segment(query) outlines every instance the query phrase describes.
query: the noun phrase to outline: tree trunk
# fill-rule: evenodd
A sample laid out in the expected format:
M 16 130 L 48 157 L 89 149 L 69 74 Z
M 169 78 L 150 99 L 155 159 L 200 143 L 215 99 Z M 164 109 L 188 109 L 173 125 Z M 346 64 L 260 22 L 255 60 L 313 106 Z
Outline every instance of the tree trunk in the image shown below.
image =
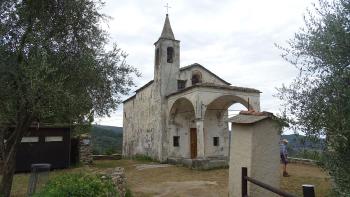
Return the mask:
M 3 165 L 1 182 L 0 183 L 0 197 L 10 197 L 12 186 L 13 179 L 15 170 L 16 158 L 17 151 L 20 145 L 21 141 L 21 140 L 24 135 L 29 129 L 29 127 L 31 123 L 31 119 L 27 117 L 25 117 L 23 123 L 17 125 L 12 134 L 9 138 L 6 137 L 7 141 L 6 143 L 6 147 L 4 151 Z
M 9 155 L 9 160 L 3 164 L 2 175 L 1 183 L 0 188 L 0 197 L 9 197 L 11 193 L 13 178 L 15 170 L 15 159 L 16 153 Z

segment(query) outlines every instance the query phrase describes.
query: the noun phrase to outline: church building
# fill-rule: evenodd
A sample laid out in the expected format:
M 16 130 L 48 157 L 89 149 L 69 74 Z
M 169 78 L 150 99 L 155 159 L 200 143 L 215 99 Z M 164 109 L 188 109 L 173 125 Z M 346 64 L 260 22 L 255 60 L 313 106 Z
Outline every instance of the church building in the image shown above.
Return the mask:
M 130 157 L 137 155 L 145 155 L 161 162 L 181 163 L 193 168 L 199 165 L 213 167 L 227 164 L 230 142 L 228 124 L 228 107 L 235 103 L 240 103 L 250 110 L 260 111 L 260 91 L 250 88 L 233 86 L 229 83 L 198 63 L 180 67 L 180 41 L 175 39 L 167 13 L 161 35 L 155 43 L 154 60 L 154 78 L 146 84 L 135 91 L 135 94 L 123 102 L 123 156 Z M 234 72 L 233 66 L 231 70 L 225 72 Z

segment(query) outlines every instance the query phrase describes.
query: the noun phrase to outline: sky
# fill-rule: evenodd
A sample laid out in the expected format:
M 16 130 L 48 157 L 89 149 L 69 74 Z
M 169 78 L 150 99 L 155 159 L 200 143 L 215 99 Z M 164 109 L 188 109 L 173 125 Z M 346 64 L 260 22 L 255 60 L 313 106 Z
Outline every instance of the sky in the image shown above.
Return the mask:
M 108 31 L 111 37 L 111 42 L 116 42 L 120 48 L 129 54 L 127 62 L 137 68 L 142 73 L 141 77 L 136 79 L 136 88 L 141 86 L 153 79 L 154 43 L 160 36 L 164 23 L 166 11 L 165 5 L 169 3 L 169 18 L 176 39 L 181 41 L 180 46 L 180 67 L 195 63 L 199 63 L 233 85 L 238 86 L 254 88 L 261 91 L 261 110 L 277 113 L 281 110 L 281 100 L 272 96 L 277 93 L 276 88 L 289 83 L 297 76 L 297 69 L 281 57 L 282 51 L 276 47 L 275 43 L 282 46 L 287 46 L 287 41 L 293 38 L 294 34 L 304 25 L 303 17 L 307 8 L 311 8 L 314 0 L 187 0 L 107 0 L 102 12 L 112 17 L 104 28 Z M 122 104 L 112 116 L 96 119 L 96 123 L 105 125 L 122 126 Z

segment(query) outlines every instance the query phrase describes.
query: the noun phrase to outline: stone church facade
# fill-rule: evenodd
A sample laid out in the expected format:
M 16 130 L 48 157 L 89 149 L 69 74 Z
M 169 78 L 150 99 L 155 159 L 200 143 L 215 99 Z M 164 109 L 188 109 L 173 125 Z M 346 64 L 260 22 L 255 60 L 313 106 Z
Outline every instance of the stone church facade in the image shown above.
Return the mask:
M 260 91 L 255 89 L 233 86 L 210 71 L 200 64 L 196 63 L 180 68 L 180 41 L 175 39 L 170 23 L 168 15 L 166 15 L 164 26 L 160 37 L 155 43 L 154 79 L 135 91 L 135 94 L 123 102 L 123 156 L 130 157 L 137 155 L 146 155 L 162 162 L 171 162 L 187 164 L 193 167 L 196 162 L 227 161 L 229 153 L 229 134 L 227 121 L 228 117 L 228 107 L 235 103 L 240 103 L 250 110 L 260 111 Z

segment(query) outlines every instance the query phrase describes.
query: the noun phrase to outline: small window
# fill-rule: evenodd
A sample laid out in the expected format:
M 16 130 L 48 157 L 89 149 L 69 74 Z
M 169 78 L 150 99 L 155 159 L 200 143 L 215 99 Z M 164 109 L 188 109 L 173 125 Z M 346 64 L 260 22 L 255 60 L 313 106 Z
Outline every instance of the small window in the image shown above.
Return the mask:
M 61 136 L 48 136 L 46 137 L 45 138 L 45 142 L 58 142 L 63 141 L 63 137 Z
M 39 142 L 39 137 L 23 137 L 21 141 L 23 143 L 30 143 Z
M 173 146 L 175 147 L 179 147 L 179 142 L 180 136 L 173 136 Z
M 213 137 L 213 145 L 215 146 L 219 146 L 219 137 Z
M 178 90 L 183 89 L 184 89 L 186 84 L 186 80 L 179 80 L 177 81 L 178 83 Z
M 202 83 L 202 76 L 200 72 L 198 71 L 194 71 L 192 74 L 192 80 L 191 78 L 192 82 L 192 85 L 194 85 L 198 83 Z
M 157 67 L 160 63 L 160 56 L 159 58 L 160 54 L 159 48 L 156 49 L 155 60 L 155 65 L 157 65 Z
M 174 49 L 172 47 L 168 47 L 167 50 L 167 62 L 169 63 L 173 63 Z

